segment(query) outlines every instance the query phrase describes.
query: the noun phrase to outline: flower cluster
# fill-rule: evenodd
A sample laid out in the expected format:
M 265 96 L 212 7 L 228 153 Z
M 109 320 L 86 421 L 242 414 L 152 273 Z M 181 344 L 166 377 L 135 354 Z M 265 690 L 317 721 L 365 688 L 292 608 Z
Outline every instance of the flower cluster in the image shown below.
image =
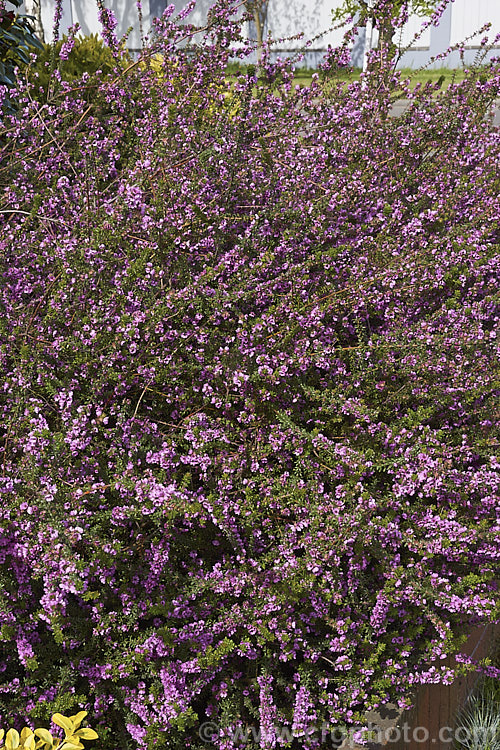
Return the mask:
M 227 62 L 243 50 L 238 21 L 223 1 L 214 6 L 205 30 L 177 23 L 170 8 L 157 25 L 155 47 L 142 53 L 161 60 L 160 74 L 139 60 L 97 83 L 60 84 L 42 107 L 18 87 L 19 115 L 8 117 L 0 134 L 0 364 L 2 369 L 0 466 L 0 622 L 1 720 L 22 722 L 51 712 L 90 711 L 103 748 L 202 748 L 197 727 L 209 719 L 222 728 L 215 746 L 229 747 L 235 728 L 261 723 L 262 748 L 280 744 L 273 726 L 288 726 L 303 737 L 308 723 L 357 724 L 366 710 L 391 700 L 404 705 L 418 683 L 452 680 L 453 673 L 444 661 L 467 626 L 499 617 L 498 415 L 499 139 L 487 113 L 500 88 L 500 67 L 495 63 L 439 94 L 432 85 L 413 90 L 388 68 L 371 68 L 362 85 L 315 77 L 309 88 L 294 87 L 291 64 L 269 62 L 226 77 Z M 388 116 L 392 97 L 401 93 L 410 100 L 406 114 L 396 120 Z

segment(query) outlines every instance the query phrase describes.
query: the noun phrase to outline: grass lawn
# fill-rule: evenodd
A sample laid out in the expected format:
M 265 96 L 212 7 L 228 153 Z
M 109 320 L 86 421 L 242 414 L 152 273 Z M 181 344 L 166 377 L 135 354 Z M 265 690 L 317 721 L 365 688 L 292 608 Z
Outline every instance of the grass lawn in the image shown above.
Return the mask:
M 442 77 L 442 88 L 447 88 L 450 84 L 462 81 L 464 78 L 464 69 L 441 68 L 437 69 L 415 70 L 409 68 L 401 69 L 403 79 L 411 78 L 411 87 L 413 88 L 419 84 L 424 84 L 430 81 L 435 83 Z M 294 79 L 295 84 L 302 86 L 308 86 L 311 82 L 312 76 L 316 71 L 312 69 L 302 68 L 296 68 Z M 362 70 L 358 68 L 351 71 L 339 72 L 338 79 L 348 82 L 359 80 Z M 243 70 L 242 66 L 232 63 L 227 68 L 228 75 L 233 75 Z
M 463 69 L 453 69 L 445 68 L 421 70 L 415 70 L 407 68 L 401 70 L 402 78 L 410 78 L 412 89 L 419 84 L 424 84 L 430 81 L 436 82 L 443 77 L 442 85 L 444 88 L 448 86 L 452 83 L 461 81 L 464 77 L 464 73 Z M 312 75 L 316 71 L 308 69 L 297 69 L 294 80 L 299 85 L 306 86 L 310 84 Z M 361 69 L 356 69 L 351 72 L 339 73 L 339 79 L 348 82 L 360 79 Z

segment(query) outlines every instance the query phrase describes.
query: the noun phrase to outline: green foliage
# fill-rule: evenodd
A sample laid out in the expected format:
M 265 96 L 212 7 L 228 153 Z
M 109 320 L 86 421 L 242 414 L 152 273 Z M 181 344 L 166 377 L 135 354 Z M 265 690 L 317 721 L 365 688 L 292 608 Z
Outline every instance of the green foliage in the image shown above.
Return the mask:
M 393 0 L 389 3 L 379 0 L 375 0 L 371 3 L 366 0 L 344 0 L 343 4 L 332 12 L 334 23 L 344 22 L 348 17 L 358 16 L 358 25 L 365 26 L 369 17 L 379 32 L 379 48 L 388 45 L 393 48 L 392 40 L 395 33 L 394 19 L 398 17 L 404 10 L 422 16 L 430 16 L 437 6 L 436 0 Z
M 51 77 L 51 61 L 55 59 L 62 81 L 72 82 L 81 78 L 84 73 L 93 75 L 100 71 L 105 75 L 111 74 L 116 69 L 116 62 L 110 49 L 95 33 L 88 36 L 79 35 L 75 38 L 73 47 L 66 60 L 60 58 L 61 49 L 68 41 L 66 34 L 56 45 L 44 44 L 30 72 L 30 78 L 41 90 L 39 96 L 43 101 L 46 97 Z
M 31 17 L 21 14 L 17 14 L 12 11 L 6 12 L 0 10 L 0 84 L 12 89 L 15 85 L 16 76 L 15 71 L 17 67 L 22 67 L 30 63 L 30 53 L 38 49 L 42 49 L 42 45 L 36 36 L 31 21 Z M 16 108 L 9 97 L 4 103 L 4 108 L 8 111 L 12 111 Z M 16 7 L 21 6 L 21 0 L 11 0 Z
M 332 11 L 334 21 L 340 21 L 344 20 L 348 17 L 360 13 L 360 23 L 363 24 L 370 12 L 369 6 L 367 0 L 344 0 L 342 5 Z M 435 8 L 437 4 L 435 0 L 410 0 L 409 5 L 409 11 L 422 16 L 430 15 Z M 394 4 L 394 8 L 396 12 L 400 11 L 404 5 L 408 4 L 408 0 L 397 0 Z M 377 2 L 375 2 L 372 13 L 377 14 Z

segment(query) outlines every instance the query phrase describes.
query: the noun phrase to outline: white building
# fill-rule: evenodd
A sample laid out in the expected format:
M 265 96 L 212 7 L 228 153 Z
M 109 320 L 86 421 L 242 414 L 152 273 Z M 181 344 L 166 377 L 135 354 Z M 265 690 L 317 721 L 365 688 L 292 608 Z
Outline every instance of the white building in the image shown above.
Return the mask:
M 489 21 L 492 25 L 490 39 L 500 32 L 500 0 L 455 0 L 448 5 L 438 27 L 429 27 L 402 57 L 400 67 L 420 67 L 449 47 L 466 40 L 465 63 L 473 62 L 484 34 L 475 33 Z M 304 32 L 304 41 L 313 40 L 302 63 L 309 67 L 315 67 L 321 59 L 329 45 L 336 46 L 341 42 L 343 34 L 341 30 L 327 30 L 331 25 L 331 9 L 342 4 L 342 0 L 269 0 L 269 5 L 266 29 L 274 39 L 283 39 Z M 83 34 L 99 33 L 100 27 L 98 20 L 96 0 L 63 0 L 63 15 L 61 23 L 61 34 L 77 21 Z M 141 46 L 136 0 L 104 0 L 105 6 L 113 11 L 118 21 L 117 34 L 122 36 L 130 26 L 133 30 L 129 36 L 128 47 L 137 52 Z M 142 0 L 143 26 L 145 34 L 149 31 L 153 17 L 161 15 L 165 8 L 173 3 L 178 11 L 186 6 L 188 0 Z M 55 0 L 39 0 L 42 8 L 42 19 L 46 41 L 51 41 Z M 411 43 L 416 32 L 420 30 L 424 19 L 413 15 L 399 40 L 403 48 Z M 203 25 L 208 10 L 214 0 L 197 0 L 197 7 L 188 20 L 198 25 Z M 357 66 L 361 66 L 364 44 L 364 35 L 362 31 L 352 51 L 352 61 Z M 300 47 L 304 43 L 296 41 L 278 42 L 275 47 L 277 53 L 284 54 Z M 458 67 L 460 63 L 459 53 L 455 51 L 444 61 L 438 61 L 433 67 Z M 489 53 L 489 57 L 500 55 L 500 42 L 496 42 L 496 48 Z

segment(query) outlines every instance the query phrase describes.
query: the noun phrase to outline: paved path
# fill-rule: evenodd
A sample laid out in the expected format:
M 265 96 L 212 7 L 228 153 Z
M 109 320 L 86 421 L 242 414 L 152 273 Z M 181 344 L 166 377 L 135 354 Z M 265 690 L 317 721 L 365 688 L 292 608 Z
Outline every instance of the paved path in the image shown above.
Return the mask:
M 399 117 L 405 110 L 409 104 L 409 100 L 402 99 L 395 102 L 391 112 L 391 116 L 395 117 Z M 493 109 L 493 124 L 498 127 L 500 126 L 500 99 L 497 99 L 494 104 Z

